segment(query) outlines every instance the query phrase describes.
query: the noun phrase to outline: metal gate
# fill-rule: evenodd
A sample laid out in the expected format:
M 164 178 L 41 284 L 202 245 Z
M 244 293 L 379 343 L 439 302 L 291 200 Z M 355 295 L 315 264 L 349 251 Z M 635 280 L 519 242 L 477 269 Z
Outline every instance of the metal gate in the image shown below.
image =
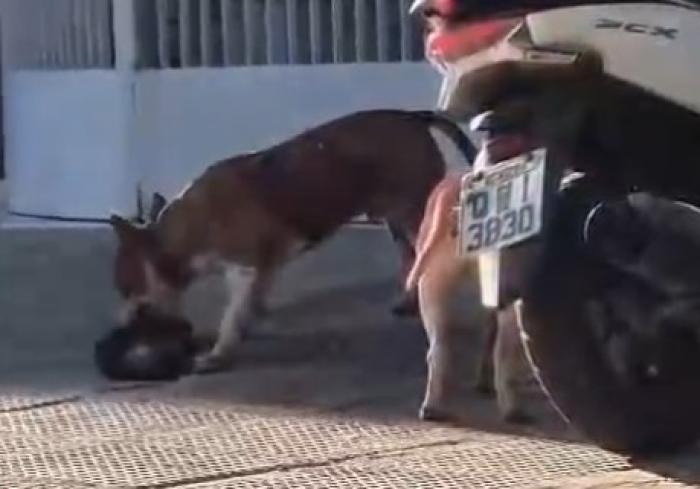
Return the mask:
M 409 0 L 142 0 L 137 3 L 139 23 L 139 41 L 142 67 L 161 68 L 278 64 L 302 64 L 417 61 L 422 58 L 420 33 L 414 20 L 408 16 Z
M 410 0 L 52 0 L 3 0 L 3 7 L 9 20 L 6 36 L 7 63 L 14 69 L 70 69 L 113 68 L 115 63 L 114 2 L 133 2 L 133 26 L 128 26 L 135 39 L 135 68 L 156 69 L 250 65 L 387 62 L 418 61 L 422 59 L 420 30 L 408 13 Z
M 111 0 L 2 0 L 5 20 L 4 41 L 5 64 L 8 69 L 71 69 L 110 68 L 114 66 L 114 51 Z

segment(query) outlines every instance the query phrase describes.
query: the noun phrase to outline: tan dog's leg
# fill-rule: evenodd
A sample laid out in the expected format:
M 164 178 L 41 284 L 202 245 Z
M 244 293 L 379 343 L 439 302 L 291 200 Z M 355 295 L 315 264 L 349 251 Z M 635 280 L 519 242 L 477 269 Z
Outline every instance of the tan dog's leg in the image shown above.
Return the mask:
M 494 352 L 494 380 L 497 397 L 497 401 L 501 415 L 506 421 L 515 422 L 527 422 L 531 419 L 524 409 L 520 391 L 524 369 L 524 352 L 517 323 L 516 312 L 514 306 L 510 306 L 498 312 L 498 332 Z
M 442 181 L 433 190 L 427 204 L 416 242 L 416 258 L 406 280 L 406 290 L 418 290 L 420 315 L 429 341 L 429 349 L 427 357 L 428 373 L 425 395 L 419 416 L 425 420 L 442 420 L 449 417 L 446 403 L 451 380 L 450 375 L 454 369 L 451 364 L 450 337 L 453 333 L 454 319 L 460 315 L 455 313 L 453 306 L 459 285 L 468 279 L 464 269 L 465 264 L 455 255 L 456 244 L 451 234 L 453 219 L 451 208 L 457 200 L 459 189 L 459 179 L 453 176 Z
M 429 343 L 429 347 L 427 355 L 428 376 L 424 398 L 419 414 L 420 419 L 431 421 L 439 421 L 448 419 L 449 415 L 447 403 L 448 393 L 451 381 L 450 376 L 451 371 L 448 332 L 447 325 L 444 318 L 440 317 L 439 310 L 432 314 L 424 314 L 423 319 Z
M 421 316 L 428 340 L 429 346 L 427 357 L 428 374 L 425 394 L 419 415 L 420 419 L 436 421 L 445 420 L 449 418 L 447 402 L 452 382 L 451 376 L 455 370 L 451 357 L 452 313 L 450 303 L 453 299 L 454 279 L 459 277 L 459 270 L 453 271 L 456 276 L 451 276 L 450 271 L 440 267 L 443 263 L 436 263 L 434 267 L 422 276 L 418 283 L 419 301 Z

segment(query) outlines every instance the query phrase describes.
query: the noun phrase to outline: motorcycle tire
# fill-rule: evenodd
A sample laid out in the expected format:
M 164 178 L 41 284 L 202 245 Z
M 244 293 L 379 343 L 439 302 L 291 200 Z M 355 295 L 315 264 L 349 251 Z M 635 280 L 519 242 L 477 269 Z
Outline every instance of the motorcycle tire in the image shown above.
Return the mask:
M 653 357 L 668 360 L 668 370 L 656 378 L 637 379 L 632 382 L 620 376 L 613 365 L 588 308 L 592 302 L 605 300 L 611 284 L 624 287 L 635 287 L 634 279 L 619 272 L 591 254 L 582 243 L 581 222 L 597 200 L 587 189 L 575 189 L 558 195 L 551 223 L 539 245 L 543 249 L 519 306 L 520 324 L 524 345 L 534 373 L 551 402 L 564 417 L 595 443 L 606 449 L 632 455 L 640 455 L 675 451 L 694 443 L 700 436 L 700 347 L 696 335 L 678 335 L 673 331 L 660 331 L 659 340 L 652 344 Z

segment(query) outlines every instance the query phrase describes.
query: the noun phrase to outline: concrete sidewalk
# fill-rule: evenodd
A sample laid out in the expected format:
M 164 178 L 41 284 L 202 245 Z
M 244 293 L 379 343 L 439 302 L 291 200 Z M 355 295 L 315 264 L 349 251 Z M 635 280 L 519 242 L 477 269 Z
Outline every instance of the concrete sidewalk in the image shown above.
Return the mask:
M 227 488 L 556 488 L 686 487 L 697 479 L 698 453 L 641 466 L 587 444 L 560 422 L 535 390 L 530 398 L 537 421 L 533 426 L 515 427 L 500 423 L 492 400 L 475 396 L 468 384 L 475 347 L 465 341 L 465 383 L 457 403 L 462 413 L 458 427 L 419 423 L 415 418 L 423 391 L 425 341 L 418 321 L 391 319 L 387 306 L 395 291 L 395 257 L 384 231 L 354 229 L 345 232 L 322 249 L 290 266 L 273 298 L 274 313 L 243 346 L 235 369 L 225 374 L 185 378 L 175 383 L 152 385 L 109 385 L 94 372 L 91 361 L 92 345 L 110 326 L 116 299 L 110 287 L 111 233 L 105 228 L 56 229 L 0 229 L 0 488 L 125 488 L 146 487 Z M 221 293 L 215 280 L 198 288 L 188 306 L 199 325 L 214 324 Z

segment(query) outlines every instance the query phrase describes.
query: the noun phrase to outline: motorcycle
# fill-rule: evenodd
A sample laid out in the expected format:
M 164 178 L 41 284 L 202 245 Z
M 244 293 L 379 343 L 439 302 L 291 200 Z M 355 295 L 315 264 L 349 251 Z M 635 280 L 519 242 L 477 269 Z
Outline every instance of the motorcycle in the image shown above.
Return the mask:
M 414 9 L 422 10 L 435 31 L 426 37 L 427 55 L 445 77 L 438 107 L 459 120 L 471 120 L 470 129 L 485 136 L 472 171 L 464 176 L 459 209 L 459 254 L 479 256 L 483 305 L 493 308 L 516 307 L 526 350 L 540 385 L 560 414 L 602 447 L 630 454 L 676 450 L 696 442 L 700 434 L 700 275 L 693 273 L 700 256 L 700 183 L 700 93 L 693 87 L 700 68 L 689 47 L 700 43 L 700 8 L 686 3 L 563 4 L 549 0 L 505 0 L 482 5 L 477 1 L 415 0 Z

